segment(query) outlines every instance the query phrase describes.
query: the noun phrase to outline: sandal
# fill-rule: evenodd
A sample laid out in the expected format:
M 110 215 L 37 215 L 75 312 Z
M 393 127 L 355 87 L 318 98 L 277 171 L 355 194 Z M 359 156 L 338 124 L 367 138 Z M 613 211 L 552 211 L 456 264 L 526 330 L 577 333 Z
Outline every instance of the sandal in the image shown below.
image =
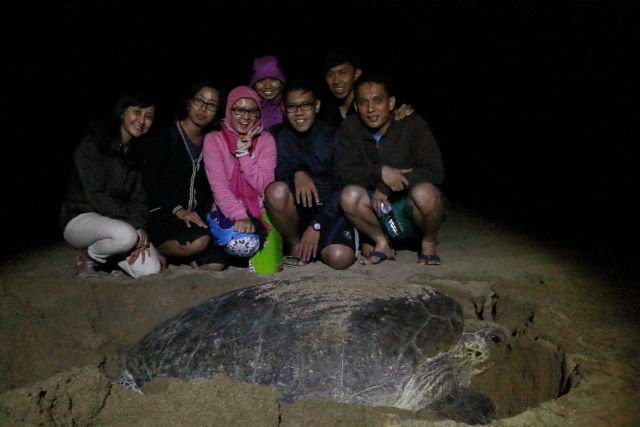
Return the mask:
M 428 255 L 421 253 L 419 253 L 417 263 L 420 264 L 427 266 L 428 265 L 440 265 L 441 263 L 441 258 L 437 255 L 436 254 Z
M 299 259 L 301 258 L 292 255 L 288 255 L 283 257 L 283 264 L 284 266 L 295 267 L 299 267 L 304 265 L 304 263 Z
M 97 267 L 97 263 L 94 260 L 80 256 L 77 256 L 76 261 L 77 277 L 82 278 L 94 278 L 98 276 L 98 272 L 94 269 Z
M 363 258 L 359 260 L 359 265 L 376 265 L 381 263 L 386 260 L 395 261 L 395 255 L 389 256 L 384 253 L 380 251 L 374 251 L 369 252 L 367 255 L 363 255 Z M 374 257 L 379 259 L 375 262 L 370 261 Z

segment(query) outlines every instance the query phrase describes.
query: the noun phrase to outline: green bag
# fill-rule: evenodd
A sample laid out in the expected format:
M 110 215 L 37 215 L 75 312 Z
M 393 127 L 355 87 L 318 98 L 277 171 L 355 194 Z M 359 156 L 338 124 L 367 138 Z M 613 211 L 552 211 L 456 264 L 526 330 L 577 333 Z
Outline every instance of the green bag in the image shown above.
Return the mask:
M 249 266 L 250 270 L 258 274 L 272 274 L 282 270 L 283 262 L 283 248 L 282 237 L 278 230 L 273 225 L 265 211 L 261 215 L 264 222 L 268 224 L 270 229 L 268 233 L 263 247 L 254 255 L 249 260 Z

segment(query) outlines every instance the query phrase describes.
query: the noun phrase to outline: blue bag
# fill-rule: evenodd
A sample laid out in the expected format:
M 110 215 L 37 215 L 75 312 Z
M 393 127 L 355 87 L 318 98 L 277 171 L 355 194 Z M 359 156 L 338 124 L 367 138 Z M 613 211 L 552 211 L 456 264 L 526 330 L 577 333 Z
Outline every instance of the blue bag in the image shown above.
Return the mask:
M 238 257 L 243 257 L 247 258 L 251 257 L 260 250 L 262 242 L 258 234 L 252 233 L 244 233 L 236 232 L 233 227 L 234 221 L 225 217 L 220 210 L 208 213 L 206 219 L 209 225 L 209 230 L 217 245 L 223 246 L 225 251 L 230 255 Z

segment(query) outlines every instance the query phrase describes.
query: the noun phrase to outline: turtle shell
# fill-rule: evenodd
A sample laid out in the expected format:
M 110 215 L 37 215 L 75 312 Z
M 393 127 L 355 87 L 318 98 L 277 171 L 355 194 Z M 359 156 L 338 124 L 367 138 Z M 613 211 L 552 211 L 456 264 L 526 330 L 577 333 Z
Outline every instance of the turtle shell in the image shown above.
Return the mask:
M 346 403 L 392 406 L 403 386 L 422 362 L 449 350 L 460 338 L 463 327 L 463 314 L 460 304 L 447 295 L 427 287 L 374 287 L 367 283 L 346 285 L 300 281 L 273 281 L 220 295 L 191 308 L 164 322 L 149 333 L 126 357 L 126 367 L 139 386 L 157 376 L 172 376 L 186 379 L 208 378 L 220 372 L 242 381 L 275 386 L 284 402 L 313 398 L 324 398 Z

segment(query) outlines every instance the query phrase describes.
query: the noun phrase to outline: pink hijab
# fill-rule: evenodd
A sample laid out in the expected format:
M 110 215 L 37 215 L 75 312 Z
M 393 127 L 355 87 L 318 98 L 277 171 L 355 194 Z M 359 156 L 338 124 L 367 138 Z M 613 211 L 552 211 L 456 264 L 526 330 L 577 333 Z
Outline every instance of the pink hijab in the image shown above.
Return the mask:
M 245 98 L 254 100 L 260 110 L 260 97 L 253 89 L 247 86 L 239 86 L 231 90 L 227 98 L 225 113 L 225 118 L 221 121 L 222 125 L 222 133 L 230 153 L 235 156 L 237 141 L 240 137 L 236 130 L 231 127 L 232 106 L 240 99 Z M 230 182 L 230 187 L 235 196 L 241 200 L 247 209 L 248 213 L 253 217 L 257 219 L 261 219 L 260 197 L 260 193 L 248 184 L 242 175 L 240 168 L 239 160 L 235 159 Z M 257 125 L 260 130 L 254 136 L 249 155 L 252 155 L 258 142 L 257 136 L 260 134 L 262 127 L 262 114 L 257 119 Z

